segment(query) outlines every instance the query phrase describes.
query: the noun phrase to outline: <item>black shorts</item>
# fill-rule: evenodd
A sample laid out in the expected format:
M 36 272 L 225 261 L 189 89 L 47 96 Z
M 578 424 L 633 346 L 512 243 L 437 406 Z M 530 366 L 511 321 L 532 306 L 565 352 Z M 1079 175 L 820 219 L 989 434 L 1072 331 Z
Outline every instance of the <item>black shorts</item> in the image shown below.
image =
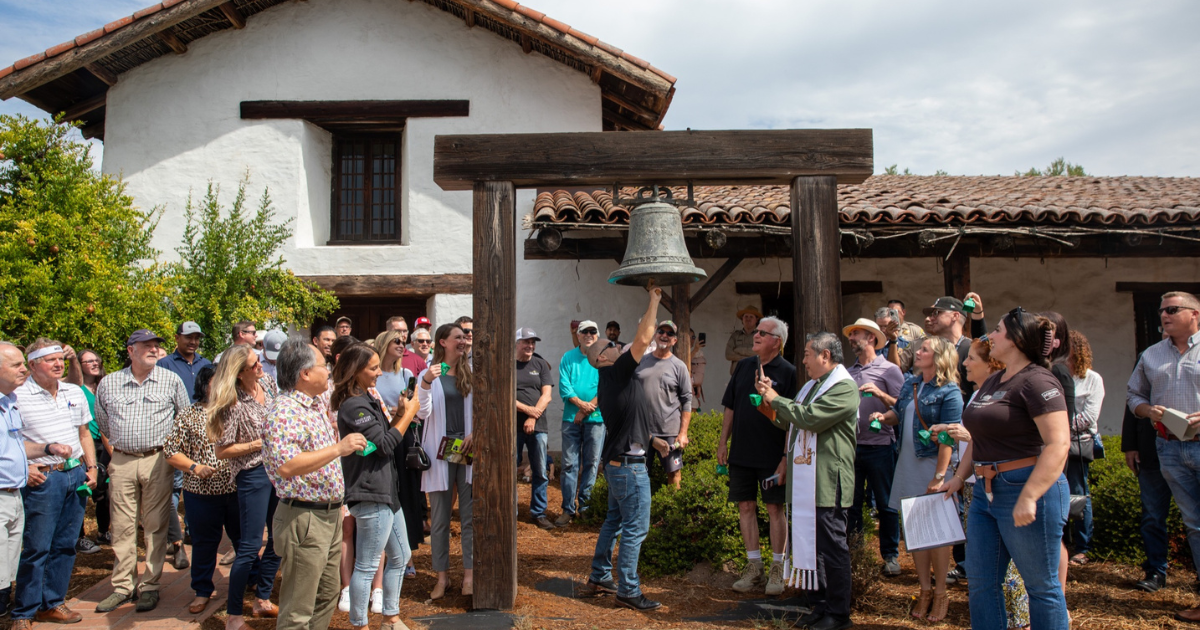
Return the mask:
M 666 473 L 671 473 L 681 470 L 683 466 L 682 453 L 682 449 L 671 449 L 666 457 L 661 456 L 656 449 L 651 448 L 646 451 L 647 462 L 649 466 L 653 460 L 656 460 Z
M 761 492 L 763 502 L 767 504 L 784 504 L 786 500 L 786 478 L 781 479 L 780 483 L 766 489 L 762 488 L 761 481 L 775 475 L 776 467 L 762 468 L 755 468 L 729 464 L 729 501 L 733 502 L 752 501 L 757 501 L 759 492 Z

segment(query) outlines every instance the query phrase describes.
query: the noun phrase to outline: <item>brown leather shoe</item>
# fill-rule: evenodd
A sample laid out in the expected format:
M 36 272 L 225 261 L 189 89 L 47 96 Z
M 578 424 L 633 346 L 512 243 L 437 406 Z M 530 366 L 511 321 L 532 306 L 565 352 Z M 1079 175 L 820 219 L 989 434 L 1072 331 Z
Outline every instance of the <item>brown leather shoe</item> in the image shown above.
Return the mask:
M 10 628 L 10 630 L 32 630 L 33 625 L 33 621 L 29 619 L 17 619 L 12 621 Z
M 39 622 L 43 622 L 65 624 L 71 624 L 80 622 L 83 618 L 81 614 L 70 610 L 65 604 L 61 604 L 53 609 L 40 611 L 35 614 L 35 620 Z
M 1200 608 L 1193 608 L 1178 612 L 1173 616 L 1177 620 L 1192 623 L 1200 623 Z M 16 628 L 15 621 L 13 628 Z

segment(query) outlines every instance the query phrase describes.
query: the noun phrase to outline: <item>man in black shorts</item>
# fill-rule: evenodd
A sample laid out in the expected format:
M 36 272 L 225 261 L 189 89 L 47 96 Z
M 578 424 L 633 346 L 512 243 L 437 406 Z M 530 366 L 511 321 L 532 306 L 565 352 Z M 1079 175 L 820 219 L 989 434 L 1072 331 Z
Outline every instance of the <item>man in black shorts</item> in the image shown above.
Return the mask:
M 780 595 L 784 588 L 783 566 L 787 540 L 785 431 L 777 428 L 770 422 L 775 412 L 767 405 L 756 406 L 751 398 L 760 369 L 772 382 L 772 386 L 784 396 L 794 397 L 797 389 L 797 369 L 780 355 L 788 336 L 788 325 L 774 316 L 759 320 L 753 335 L 754 356 L 740 360 L 736 365 L 723 397 L 724 419 L 717 452 L 718 463 L 729 467 L 729 500 L 738 503 L 740 528 L 747 552 L 748 563 L 741 577 L 733 586 L 735 591 L 746 593 L 763 583 L 764 571 L 760 548 L 757 515 L 758 489 L 762 488 L 762 498 L 768 510 L 773 561 L 766 582 L 765 594 Z M 732 450 L 727 447 L 731 434 L 733 438 Z

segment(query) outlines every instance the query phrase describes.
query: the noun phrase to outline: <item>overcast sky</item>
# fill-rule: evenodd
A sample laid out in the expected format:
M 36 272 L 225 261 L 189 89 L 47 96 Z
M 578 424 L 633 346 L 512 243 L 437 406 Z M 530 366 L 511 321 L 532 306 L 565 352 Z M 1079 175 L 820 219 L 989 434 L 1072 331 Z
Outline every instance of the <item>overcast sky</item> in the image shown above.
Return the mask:
M 1041 167 L 1060 155 L 1098 175 L 1200 176 L 1200 2 L 1189 0 L 1054 2 L 871 1 L 729 0 L 529 0 L 532 7 L 644 59 L 678 77 L 677 92 L 664 125 L 669 129 L 808 128 L 868 127 L 874 130 L 876 173 L 892 163 L 924 175 L 941 169 L 953 174 L 1012 174 L 1014 170 Z M 150 0 L 0 0 L 0 64 L 11 63 L 148 5 Z M 20 100 L 0 102 L 0 113 L 41 114 Z

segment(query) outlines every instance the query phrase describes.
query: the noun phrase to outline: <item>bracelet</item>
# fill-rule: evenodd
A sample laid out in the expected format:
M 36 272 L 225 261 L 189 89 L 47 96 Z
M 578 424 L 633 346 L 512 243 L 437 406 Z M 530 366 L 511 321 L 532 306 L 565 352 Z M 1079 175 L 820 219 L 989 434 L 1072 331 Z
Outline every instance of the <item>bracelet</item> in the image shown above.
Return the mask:
M 192 462 L 194 463 L 190 466 L 189 471 L 190 472 L 194 473 L 197 467 L 197 462 Z
M 49 455 L 51 455 L 50 446 L 51 446 L 55 443 L 49 443 L 44 446 L 44 454 Z

